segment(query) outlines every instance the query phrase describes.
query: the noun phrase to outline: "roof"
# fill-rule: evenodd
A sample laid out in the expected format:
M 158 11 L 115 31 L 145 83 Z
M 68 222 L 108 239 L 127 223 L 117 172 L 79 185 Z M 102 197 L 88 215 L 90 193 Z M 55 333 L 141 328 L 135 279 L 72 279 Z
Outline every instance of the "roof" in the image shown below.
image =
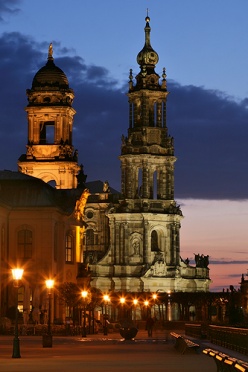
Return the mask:
M 85 187 L 88 188 L 91 194 L 96 194 L 105 192 L 103 190 L 104 185 L 107 181 L 104 182 L 100 180 L 96 180 L 96 181 L 87 182 L 85 183 Z M 114 194 L 119 194 L 121 193 L 110 186 L 109 187 L 109 193 Z
M 40 179 L 17 172 L 5 170 L 0 172 L 0 202 L 12 208 L 20 208 L 27 207 L 31 208 L 44 207 L 48 207 L 59 208 L 63 213 L 70 214 L 74 210 L 75 202 L 79 195 L 80 190 L 58 190 L 54 188 Z
M 56 88 L 59 89 L 69 89 L 69 83 L 67 78 L 64 72 L 58 67 L 54 64 L 53 58 L 49 58 L 46 64 L 46 65 L 41 68 L 35 75 L 33 79 L 32 85 L 32 89 L 36 90 L 42 88 L 46 87 L 47 89 L 51 88 L 52 89 Z

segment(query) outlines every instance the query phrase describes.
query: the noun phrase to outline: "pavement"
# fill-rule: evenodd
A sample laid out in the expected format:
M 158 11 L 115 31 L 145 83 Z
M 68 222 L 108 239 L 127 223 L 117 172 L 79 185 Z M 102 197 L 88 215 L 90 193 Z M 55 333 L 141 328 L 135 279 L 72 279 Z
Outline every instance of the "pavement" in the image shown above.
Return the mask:
M 87 335 L 87 337 L 75 336 L 59 337 L 61 336 L 53 336 L 53 346 L 50 348 L 42 348 L 42 336 L 19 336 L 21 358 L 12 358 L 13 342 L 13 336 L 0 336 L 0 372 L 52 372 L 56 371 L 63 372 L 101 372 L 105 371 L 110 372 L 115 371 L 122 372 L 149 372 L 153 371 L 160 372 L 195 372 L 200 370 L 202 372 L 215 372 L 217 369 L 213 358 L 207 356 L 202 353 L 203 348 L 208 348 L 217 349 L 231 356 L 248 361 L 248 357 L 231 351 L 212 344 L 207 340 L 197 340 L 200 345 L 200 352 L 188 351 L 182 355 L 174 348 L 174 341 L 171 337 L 169 331 L 161 330 L 154 330 L 152 337 L 148 337 L 146 330 L 139 330 L 134 340 L 126 341 L 122 339 L 119 333 L 110 333 L 105 336 L 101 333 L 94 335 Z

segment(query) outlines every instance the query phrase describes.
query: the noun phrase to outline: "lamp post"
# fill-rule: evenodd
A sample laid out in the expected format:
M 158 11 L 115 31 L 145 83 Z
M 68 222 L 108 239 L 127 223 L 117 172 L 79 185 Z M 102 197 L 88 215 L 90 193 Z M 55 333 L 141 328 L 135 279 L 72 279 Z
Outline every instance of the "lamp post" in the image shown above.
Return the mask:
M 134 311 L 134 322 L 136 326 L 136 310 L 138 302 L 138 299 L 134 298 L 136 299 L 133 299 Z
M 86 299 L 88 295 L 88 292 L 84 290 L 84 291 L 81 292 L 81 293 L 83 300 L 83 307 L 84 315 L 83 320 L 82 337 L 86 337 Z
M 23 269 L 15 268 L 16 269 L 12 269 L 13 283 L 17 293 L 16 298 L 17 304 L 16 302 L 16 307 L 15 326 L 13 344 L 13 351 L 12 358 L 21 358 L 20 351 L 20 347 L 18 329 L 18 312 L 19 314 L 18 307 L 18 288 L 20 287 L 22 276 L 24 271 Z
M 126 300 L 125 297 L 121 297 L 120 299 L 121 307 L 121 316 L 123 320 L 124 318 L 124 305 Z
M 156 316 L 155 312 L 156 314 L 156 305 L 157 295 L 155 292 L 152 296 L 154 303 L 153 310 L 154 308 L 153 312 L 155 313 L 153 314 L 155 318 Z
M 51 299 L 52 289 L 54 285 L 54 280 L 50 279 L 49 279 L 47 280 L 46 281 L 46 285 L 48 292 L 48 321 L 47 334 L 45 335 L 43 335 L 43 347 L 52 347 L 52 342 L 51 323 Z
M 150 301 L 146 300 L 145 299 L 144 304 L 146 307 L 146 317 L 148 317 L 148 312 L 149 302 Z
M 171 293 L 172 292 L 168 291 L 168 320 L 170 321 L 172 320 L 172 316 L 171 301 Z
M 103 331 L 104 335 L 107 335 L 108 334 L 107 319 L 107 305 L 110 300 L 109 295 L 105 294 L 103 297 L 105 306 L 104 317 L 104 327 Z

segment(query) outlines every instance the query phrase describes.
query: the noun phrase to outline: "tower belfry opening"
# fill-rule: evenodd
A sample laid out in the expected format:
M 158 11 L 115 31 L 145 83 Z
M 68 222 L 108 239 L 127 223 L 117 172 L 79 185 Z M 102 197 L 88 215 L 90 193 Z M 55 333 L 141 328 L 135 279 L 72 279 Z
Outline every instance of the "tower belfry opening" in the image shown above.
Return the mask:
M 20 172 L 40 178 L 46 182 L 54 181 L 56 188 L 63 189 L 77 188 L 77 178 L 80 168 L 77 162 L 77 150 L 74 149 L 72 142 L 73 118 L 76 113 L 72 106 L 74 96 L 74 92 L 69 86 L 68 80 L 64 72 L 58 67 L 54 63 L 52 44 L 49 45 L 47 63 L 34 76 L 31 89 L 27 89 L 28 104 L 26 108 L 28 123 L 28 141 L 26 147 L 26 153 L 21 156 L 18 161 L 18 168 Z

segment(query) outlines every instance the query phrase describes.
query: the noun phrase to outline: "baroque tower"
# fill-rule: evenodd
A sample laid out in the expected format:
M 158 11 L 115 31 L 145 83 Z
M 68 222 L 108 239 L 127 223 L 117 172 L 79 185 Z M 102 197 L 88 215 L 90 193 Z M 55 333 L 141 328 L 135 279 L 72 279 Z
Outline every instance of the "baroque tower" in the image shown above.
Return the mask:
M 77 162 L 77 150 L 74 151 L 72 144 L 72 137 L 73 117 L 76 113 L 72 106 L 74 96 L 74 92 L 69 86 L 68 79 L 62 70 L 55 65 L 54 61 L 52 44 L 50 44 L 48 52 L 48 57 L 46 65 L 41 68 L 34 76 L 31 89 L 27 89 L 28 104 L 26 108 L 28 123 L 28 140 L 26 153 L 21 156 L 18 161 L 18 170 L 23 173 L 39 178 L 46 182 L 54 182 L 57 189 L 71 189 L 77 187 L 77 178 L 80 168 Z
M 174 200 L 174 165 L 175 161 L 173 139 L 168 133 L 166 121 L 166 105 L 168 93 L 167 89 L 165 69 L 163 69 L 162 82 L 155 70 L 159 58 L 150 41 L 150 19 L 147 15 L 145 29 L 145 44 L 142 50 L 137 54 L 137 62 L 141 70 L 135 78 L 136 84 L 134 83 L 132 70 L 130 70 L 128 95 L 129 101 L 129 125 L 127 137 L 122 136 L 121 157 L 121 186 L 123 198 L 116 207 L 110 208 L 107 214 L 109 219 L 110 233 L 110 247 L 104 258 L 96 266 L 92 266 L 94 276 L 93 285 L 106 290 L 137 292 L 147 291 L 152 292 L 159 291 L 163 292 L 176 291 L 207 291 L 209 284 L 208 270 L 207 266 L 200 269 L 190 266 L 188 262 L 181 259 L 180 252 L 180 224 L 183 217 L 181 210 Z

